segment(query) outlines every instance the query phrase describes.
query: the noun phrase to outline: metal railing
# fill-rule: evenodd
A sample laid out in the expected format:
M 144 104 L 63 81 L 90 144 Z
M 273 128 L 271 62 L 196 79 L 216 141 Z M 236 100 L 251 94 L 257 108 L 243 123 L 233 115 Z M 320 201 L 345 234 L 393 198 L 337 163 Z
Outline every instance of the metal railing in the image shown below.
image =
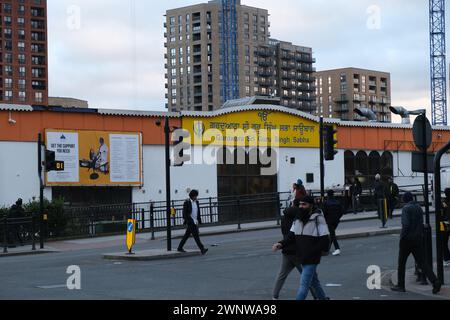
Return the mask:
M 8 253 L 8 248 L 15 245 L 16 241 L 19 240 L 19 245 L 31 244 L 32 248 L 32 252 L 36 250 L 36 238 L 40 236 L 38 230 L 36 227 L 36 219 L 35 215 L 31 215 L 33 216 L 29 216 L 18 218 L 8 218 L 7 216 L 0 219 L 1 230 L 1 234 L 0 236 L 3 242 L 3 253 Z

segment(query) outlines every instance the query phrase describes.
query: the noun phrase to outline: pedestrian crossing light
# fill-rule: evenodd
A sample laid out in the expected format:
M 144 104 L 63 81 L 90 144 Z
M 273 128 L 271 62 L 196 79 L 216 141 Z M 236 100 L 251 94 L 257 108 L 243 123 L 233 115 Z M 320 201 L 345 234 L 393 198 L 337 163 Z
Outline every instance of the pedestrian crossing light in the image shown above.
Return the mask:
M 64 162 L 60 161 L 56 161 L 55 153 L 54 151 L 46 150 L 45 153 L 45 166 L 46 172 L 57 171 L 64 171 Z
M 335 155 L 339 152 L 335 150 L 337 146 L 337 142 L 338 142 L 335 138 L 337 133 L 337 129 L 336 131 L 334 127 L 335 126 L 328 125 L 324 126 L 324 157 L 326 161 L 332 161 L 335 159 Z

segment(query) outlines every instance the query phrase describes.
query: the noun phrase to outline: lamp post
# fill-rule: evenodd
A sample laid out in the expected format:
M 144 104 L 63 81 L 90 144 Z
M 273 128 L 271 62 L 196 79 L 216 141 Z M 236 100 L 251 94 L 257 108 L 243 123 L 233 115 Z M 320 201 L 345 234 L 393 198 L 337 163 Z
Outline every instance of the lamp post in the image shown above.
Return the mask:
M 423 161 L 424 185 L 423 193 L 425 209 L 426 222 L 424 228 L 425 238 L 424 236 L 425 244 L 425 257 L 426 261 L 431 268 L 433 267 L 432 259 L 432 233 L 430 221 L 429 200 L 429 191 L 428 168 L 428 155 L 427 151 L 431 143 L 432 138 L 431 135 L 430 124 L 426 116 L 426 109 L 421 109 L 410 111 L 402 107 L 390 107 L 391 112 L 402 117 L 402 122 L 406 124 L 407 123 L 410 115 L 415 115 L 419 116 L 414 125 L 414 138 L 416 146 L 422 151 Z

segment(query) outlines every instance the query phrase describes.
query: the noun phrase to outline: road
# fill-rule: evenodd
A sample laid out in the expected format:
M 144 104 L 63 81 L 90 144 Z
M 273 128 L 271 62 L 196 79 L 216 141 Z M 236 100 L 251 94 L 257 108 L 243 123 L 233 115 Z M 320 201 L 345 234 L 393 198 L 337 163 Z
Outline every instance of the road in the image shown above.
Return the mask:
M 210 250 L 207 255 L 179 259 L 147 262 L 118 262 L 102 260 L 101 253 L 119 251 L 123 248 L 108 248 L 66 252 L 31 256 L 7 257 L 0 260 L 1 271 L 0 276 L 0 299 L 86 299 L 103 300 L 107 299 L 194 300 L 270 300 L 273 283 L 280 264 L 280 254 L 271 253 L 271 245 L 280 239 L 279 230 L 268 230 L 225 235 L 203 237 L 203 241 Z M 376 237 L 342 240 L 342 256 L 324 258 L 319 268 L 319 274 L 328 296 L 334 300 L 424 300 L 432 298 L 412 293 L 400 294 L 383 289 L 379 290 L 370 290 L 366 287 L 368 266 L 377 265 L 386 275 L 395 270 L 397 258 L 398 235 L 390 235 Z M 66 270 L 69 265 L 78 265 L 81 269 L 81 290 L 68 290 L 65 285 L 68 277 Z M 299 275 L 294 271 L 288 279 L 279 299 L 294 299 L 299 281 Z M 166 243 L 162 240 L 148 244 L 140 244 L 137 249 L 146 249 L 150 246 L 164 248 Z M 185 248 L 194 248 L 194 243 L 191 238 Z M 409 262 L 409 267 L 414 266 L 412 257 Z

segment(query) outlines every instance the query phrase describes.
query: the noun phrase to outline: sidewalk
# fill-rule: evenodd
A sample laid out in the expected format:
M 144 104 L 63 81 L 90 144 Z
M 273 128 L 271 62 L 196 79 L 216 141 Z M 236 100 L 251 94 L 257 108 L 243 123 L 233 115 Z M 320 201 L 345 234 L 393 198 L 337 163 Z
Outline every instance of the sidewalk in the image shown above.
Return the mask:
M 426 285 L 422 285 L 418 282 L 416 282 L 416 278 L 418 278 L 414 275 L 415 269 L 410 269 L 406 270 L 405 283 L 406 291 L 415 293 L 435 298 L 440 299 L 450 300 L 450 272 L 449 267 L 444 267 L 444 281 L 445 285 L 443 285 L 439 294 L 435 295 L 432 294 L 432 285 L 430 284 Z M 397 270 L 391 274 L 391 284 L 397 284 Z M 434 272 L 436 269 L 436 264 L 434 264 Z M 402 294 L 401 292 L 397 294 Z
M 125 246 L 125 232 L 124 235 L 83 239 L 48 242 L 45 243 L 45 250 L 39 250 L 39 243 L 36 251 L 32 251 L 30 246 L 12 248 L 8 248 L 8 253 L 4 254 L 2 248 L 0 248 L 0 257 L 19 255 L 40 254 L 44 253 L 73 251 L 106 248 Z M 337 232 L 338 239 L 344 239 L 373 236 L 389 234 L 395 234 L 400 232 L 400 228 L 395 226 L 384 229 L 379 229 L 380 223 L 378 220 L 376 212 L 364 212 L 356 214 L 348 214 L 343 217 Z M 264 221 L 266 222 L 243 223 L 240 230 L 237 224 L 200 227 L 201 236 L 207 236 L 227 234 L 241 232 L 259 231 L 263 230 L 278 229 L 277 221 Z M 162 241 L 166 239 L 166 230 L 155 232 L 155 240 L 151 240 L 153 235 L 149 232 L 145 233 L 138 233 L 136 236 L 136 244 L 144 245 L 154 241 Z M 370 226 L 362 227 L 349 227 L 348 222 L 370 221 Z M 177 230 L 172 230 L 172 240 L 181 239 L 185 232 L 184 228 Z M 394 221 L 397 221 L 402 211 L 398 210 L 394 212 Z

